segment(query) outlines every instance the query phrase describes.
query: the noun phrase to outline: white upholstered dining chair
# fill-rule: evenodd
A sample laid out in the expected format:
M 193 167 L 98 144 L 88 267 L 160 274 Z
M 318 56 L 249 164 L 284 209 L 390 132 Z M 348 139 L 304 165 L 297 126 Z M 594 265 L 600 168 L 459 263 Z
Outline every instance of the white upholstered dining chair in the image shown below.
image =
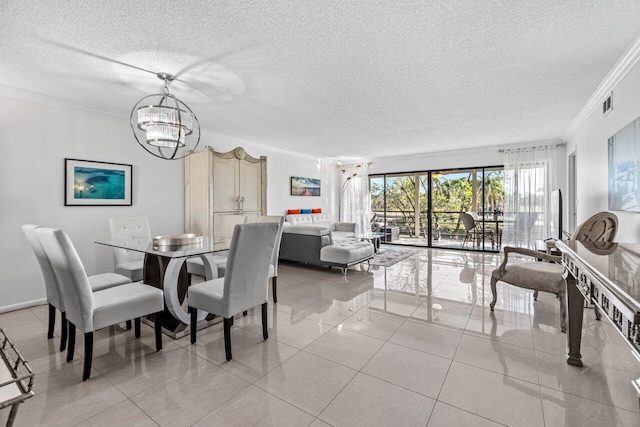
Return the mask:
M 60 295 L 59 287 L 49 259 L 36 235 L 36 229 L 41 228 L 37 225 L 29 224 L 24 224 L 22 229 L 33 251 L 40 266 L 43 275 L 45 286 L 46 296 L 49 308 L 48 331 L 47 335 L 48 339 L 53 338 L 55 325 L 56 309 L 61 312 L 61 336 L 60 351 L 65 351 L 67 340 L 67 323 L 64 303 Z M 87 277 L 92 291 L 96 291 L 130 283 L 130 278 L 114 273 L 102 273 Z
M 263 338 L 268 339 L 267 324 L 267 289 L 269 268 L 279 227 L 277 223 L 268 222 L 237 225 L 234 231 L 229 252 L 225 277 L 211 280 L 188 287 L 188 304 L 191 315 L 191 343 L 196 344 L 197 318 L 197 310 L 203 310 L 215 315 L 223 317 L 226 360 L 231 360 L 232 356 L 231 345 L 231 328 L 234 316 L 260 304 L 262 308 L 262 316 Z
M 129 240 L 134 241 L 151 241 L 151 234 L 148 219 L 145 217 L 126 217 L 122 218 L 110 218 L 109 221 L 111 240 L 125 241 Z M 133 282 L 143 280 L 143 272 L 144 254 L 139 252 L 114 248 L 115 271 L 130 278 Z
M 226 240 L 230 240 L 233 234 L 235 225 L 248 223 L 248 215 L 233 214 L 228 215 L 221 215 L 218 217 L 222 224 L 215 228 L 220 231 L 216 237 L 216 241 L 221 239 Z M 204 266 L 202 259 L 198 257 L 187 259 L 187 271 L 189 275 L 194 275 L 202 277 L 206 277 Z M 213 260 L 216 265 L 218 274 L 217 277 L 224 277 L 227 260 L 227 255 L 216 254 L 218 255 L 213 255 Z
M 134 318 L 136 322 L 135 334 L 137 339 L 140 335 L 140 317 L 155 313 L 155 326 L 156 350 L 162 349 L 161 326 L 160 322 L 164 308 L 163 290 L 138 282 L 109 288 L 93 292 L 81 261 L 68 235 L 62 230 L 41 227 L 36 229 L 36 235 L 48 257 L 57 281 L 69 324 L 69 338 L 67 352 L 68 363 L 74 358 L 76 327 L 84 333 L 84 357 L 83 382 L 90 378 L 93 353 L 93 331 Z
M 256 222 L 273 222 L 278 224 L 279 226 L 278 232 L 273 250 L 272 258 L 270 264 L 268 278 L 271 279 L 273 299 L 274 303 L 277 303 L 277 286 L 278 264 L 279 255 L 282 236 L 284 225 L 284 216 L 259 216 Z

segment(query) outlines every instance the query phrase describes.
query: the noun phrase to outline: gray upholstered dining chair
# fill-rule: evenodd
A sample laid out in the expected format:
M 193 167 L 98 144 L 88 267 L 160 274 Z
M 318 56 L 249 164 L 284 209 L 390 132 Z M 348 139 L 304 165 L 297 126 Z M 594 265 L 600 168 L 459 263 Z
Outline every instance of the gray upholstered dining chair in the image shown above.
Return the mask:
M 561 331 L 566 333 L 566 288 L 563 276 L 564 267 L 560 264 L 561 257 L 529 249 L 513 247 L 504 247 L 504 260 L 499 267 L 492 272 L 491 281 L 491 288 L 493 297 L 489 307 L 493 312 L 497 298 L 497 282 L 501 281 L 515 286 L 534 290 L 534 300 L 537 300 L 538 292 L 541 291 L 556 294 L 560 304 Z M 589 218 L 576 228 L 572 236 L 572 240 L 600 242 L 611 242 L 615 237 L 617 230 L 618 220 L 615 214 L 605 211 L 596 214 Z M 523 262 L 515 264 L 509 264 L 509 253 L 528 256 L 548 262 Z M 596 317 L 600 319 L 600 314 L 596 307 Z
M 248 219 L 248 215 L 234 214 L 228 215 L 219 215 L 218 217 L 222 224 L 215 228 L 220 231 L 216 238 L 217 242 L 219 239 L 230 240 L 233 234 L 235 225 L 247 223 Z M 202 277 L 206 277 L 204 266 L 202 259 L 198 257 L 187 259 L 187 271 L 190 276 L 194 275 Z M 213 256 L 213 260 L 217 267 L 218 277 L 224 277 L 227 260 L 227 255 L 217 254 Z
M 277 286 L 278 264 L 280 249 L 284 225 L 284 216 L 259 216 L 256 222 L 272 222 L 277 223 L 279 227 L 278 232 L 273 250 L 272 258 L 270 264 L 268 278 L 270 278 L 272 283 L 272 291 L 274 303 L 277 303 Z
M 67 362 L 74 359 L 76 327 L 84 333 L 84 358 L 83 381 L 89 380 L 93 355 L 93 331 L 131 319 L 136 319 L 135 337 L 140 337 L 140 317 L 155 313 L 155 329 L 156 347 L 158 351 L 162 348 L 161 327 L 161 319 L 164 308 L 163 290 L 138 282 L 93 292 L 81 261 L 68 235 L 62 230 L 41 227 L 36 229 L 36 235 L 47 255 L 56 278 L 69 322 L 69 337 L 67 353 Z
M 231 327 L 233 323 L 233 316 L 258 305 L 262 305 L 262 316 L 263 338 L 268 339 L 267 324 L 267 292 L 269 267 L 273 254 L 273 250 L 279 227 L 277 223 L 266 222 L 236 225 L 233 235 L 229 252 L 225 277 L 211 280 L 188 287 L 188 305 L 191 316 L 191 344 L 196 343 L 197 320 L 197 310 L 203 310 L 215 315 L 223 317 L 226 360 L 231 360 L 232 356 L 231 345 Z
M 48 326 L 48 331 L 47 335 L 48 339 L 53 338 L 54 334 L 55 321 L 56 315 L 55 310 L 58 309 L 61 313 L 61 336 L 60 351 L 65 351 L 67 340 L 67 322 L 66 318 L 65 307 L 59 292 L 59 286 L 49 260 L 41 244 L 36 235 L 36 229 L 41 228 L 37 225 L 29 224 L 24 224 L 22 229 L 33 251 L 40 266 L 43 275 L 47 300 L 49 309 Z M 93 292 L 116 286 L 127 284 L 131 282 L 130 278 L 114 273 L 102 273 L 87 277 L 91 288 Z
M 111 239 L 122 241 L 130 240 L 135 241 L 151 241 L 151 235 L 149 223 L 147 217 L 125 217 L 123 218 L 110 218 L 109 221 Z M 113 249 L 115 264 L 115 271 L 130 278 L 133 282 L 143 280 L 143 272 L 144 254 L 136 251 L 128 251 L 124 249 Z

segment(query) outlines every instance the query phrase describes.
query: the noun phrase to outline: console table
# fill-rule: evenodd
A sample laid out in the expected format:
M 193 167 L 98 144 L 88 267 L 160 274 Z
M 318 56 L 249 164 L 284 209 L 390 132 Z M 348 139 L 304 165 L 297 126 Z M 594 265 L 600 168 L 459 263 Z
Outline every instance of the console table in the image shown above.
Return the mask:
M 618 243 L 603 243 L 572 241 L 557 241 L 556 246 L 561 251 L 564 268 L 563 276 L 566 282 L 567 290 L 568 330 L 567 334 L 568 346 L 567 363 L 576 366 L 583 366 L 580 351 L 583 315 L 583 298 L 594 304 L 622 335 L 640 363 L 640 244 Z M 631 382 L 640 398 L 640 378 Z

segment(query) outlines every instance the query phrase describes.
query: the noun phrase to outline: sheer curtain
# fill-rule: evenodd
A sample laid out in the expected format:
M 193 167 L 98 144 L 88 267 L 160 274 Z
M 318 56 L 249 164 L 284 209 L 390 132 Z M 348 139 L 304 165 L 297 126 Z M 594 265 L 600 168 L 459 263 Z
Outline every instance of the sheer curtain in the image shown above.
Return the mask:
M 551 217 L 551 213 L 558 211 L 551 207 L 551 192 L 559 187 L 557 178 L 558 164 L 562 149 L 554 145 L 529 148 L 512 149 L 504 151 L 504 220 L 502 241 L 503 245 L 522 247 L 535 248 L 535 241 L 553 237 L 552 225 L 555 221 Z
M 368 176 L 370 163 L 357 163 L 359 164 L 341 165 L 338 166 L 339 181 L 340 185 L 339 190 L 339 221 L 346 222 L 352 222 L 357 224 L 356 233 L 366 233 L 371 231 L 369 181 Z

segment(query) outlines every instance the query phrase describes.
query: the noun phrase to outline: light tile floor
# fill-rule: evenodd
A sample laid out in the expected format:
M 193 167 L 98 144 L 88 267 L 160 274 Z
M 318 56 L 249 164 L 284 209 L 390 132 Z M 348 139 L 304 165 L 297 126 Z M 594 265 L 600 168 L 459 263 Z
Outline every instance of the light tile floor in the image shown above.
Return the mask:
M 92 379 L 82 383 L 82 338 L 78 335 L 78 356 L 69 364 L 57 350 L 60 339 L 46 340 L 47 307 L 41 306 L 0 315 L 0 326 L 6 328 L 36 372 L 35 396 L 20 407 L 16 425 L 199 426 L 476 426 L 639 426 L 638 402 L 630 382 L 640 374 L 640 367 L 618 334 L 606 321 L 596 322 L 592 310 L 586 310 L 583 334 L 583 368 L 570 367 L 564 360 L 566 335 L 559 332 L 559 305 L 552 295 L 544 294 L 535 302 L 531 291 L 500 284 L 497 309 L 493 314 L 488 307 L 491 297 L 489 278 L 492 270 L 500 263 L 500 255 L 426 249 L 389 268 L 362 265 L 352 268 L 345 278 L 339 271 L 283 263 L 279 277 L 279 303 L 269 305 L 269 341 L 262 340 L 259 309 L 236 321 L 232 337 L 234 359 L 227 363 L 220 323 L 198 333 L 198 343 L 192 346 L 186 338 L 174 341 L 165 336 L 163 351 L 155 353 L 152 327 L 144 326 L 141 340 L 119 326 L 96 332 Z M 0 424 L 4 423 L 9 411 L 0 411 Z

